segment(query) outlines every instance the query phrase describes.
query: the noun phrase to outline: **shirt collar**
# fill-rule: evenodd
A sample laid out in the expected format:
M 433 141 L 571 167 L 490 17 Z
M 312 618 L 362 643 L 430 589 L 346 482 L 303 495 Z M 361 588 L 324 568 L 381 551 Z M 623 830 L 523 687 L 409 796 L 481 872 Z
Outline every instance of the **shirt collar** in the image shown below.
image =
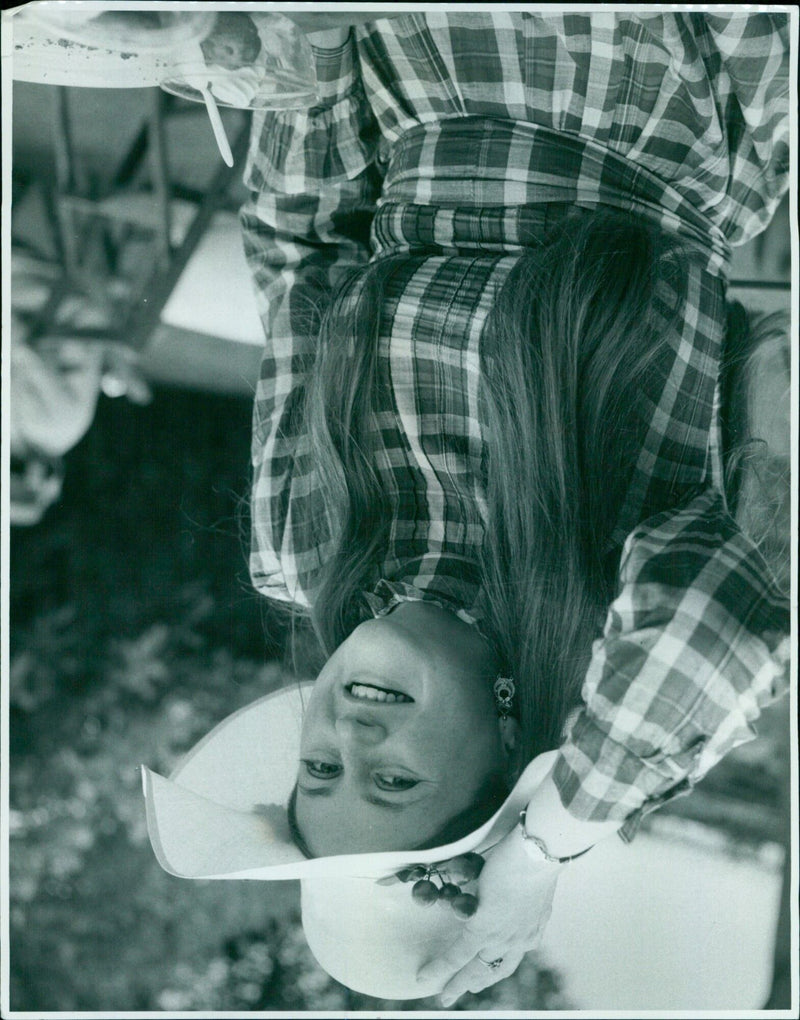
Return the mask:
M 477 605 L 472 612 L 459 605 L 455 599 L 442 592 L 435 592 L 423 589 L 407 582 L 381 579 L 372 591 L 362 593 L 364 600 L 374 618 L 386 616 L 399 605 L 405 602 L 421 601 L 435 605 L 452 613 L 461 620 L 482 633 Z

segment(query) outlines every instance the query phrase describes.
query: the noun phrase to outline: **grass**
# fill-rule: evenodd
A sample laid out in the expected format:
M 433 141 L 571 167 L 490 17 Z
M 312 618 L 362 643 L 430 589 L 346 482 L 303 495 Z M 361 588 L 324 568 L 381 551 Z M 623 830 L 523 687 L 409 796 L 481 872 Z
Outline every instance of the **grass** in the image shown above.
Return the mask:
M 354 994 L 332 980 L 315 964 L 301 934 L 297 883 L 186 882 L 162 872 L 148 844 L 137 764 L 144 762 L 163 772 L 220 718 L 291 678 L 280 663 L 285 634 L 248 583 L 246 512 L 250 432 L 250 402 L 158 388 L 149 408 L 101 398 L 95 422 L 84 440 L 67 457 L 63 497 L 36 527 L 11 532 L 10 1000 L 12 1009 L 38 1014 L 48 1011 L 306 1010 L 415 1009 L 431 1011 L 432 1000 L 391 1004 Z M 531 955 L 513 978 L 457 1004 L 464 1009 L 567 1008 L 558 975 Z

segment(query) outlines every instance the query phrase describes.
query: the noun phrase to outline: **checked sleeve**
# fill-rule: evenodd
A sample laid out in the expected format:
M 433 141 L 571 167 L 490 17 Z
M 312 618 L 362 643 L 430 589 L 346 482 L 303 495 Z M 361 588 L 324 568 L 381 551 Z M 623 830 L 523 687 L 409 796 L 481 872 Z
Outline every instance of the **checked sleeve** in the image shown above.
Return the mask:
M 317 552 L 295 548 L 291 516 L 292 508 L 302 508 L 302 500 L 292 500 L 289 495 L 308 495 L 303 456 L 304 434 L 303 409 L 307 379 L 314 362 L 319 321 L 340 281 L 370 258 L 370 228 L 382 182 L 377 159 L 378 129 L 363 89 L 352 35 L 341 48 L 315 51 L 320 103 L 312 109 L 255 113 L 244 181 L 253 194 L 240 213 L 245 249 L 266 339 L 254 404 L 252 451 L 253 479 L 251 514 L 253 524 L 250 565 L 253 585 L 265 595 L 285 601 L 304 602 L 295 582 L 304 565 L 298 561 Z
M 730 750 L 755 736 L 753 723 L 764 706 L 788 689 L 789 627 L 788 601 L 779 591 L 761 554 L 730 517 L 718 492 L 708 489 L 676 510 L 653 517 L 629 535 L 622 557 L 619 594 L 610 607 L 602 637 L 596 641 L 582 692 L 584 703 L 558 756 L 554 777 L 564 806 L 577 818 L 626 822 L 620 834 L 628 839 L 644 814 L 691 787 Z

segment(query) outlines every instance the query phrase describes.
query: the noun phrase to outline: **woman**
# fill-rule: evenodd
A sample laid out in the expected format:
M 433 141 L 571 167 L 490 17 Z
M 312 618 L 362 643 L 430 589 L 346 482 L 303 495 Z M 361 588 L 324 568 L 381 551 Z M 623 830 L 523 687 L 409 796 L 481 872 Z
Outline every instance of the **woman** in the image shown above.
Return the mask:
M 729 249 L 764 229 L 788 183 L 788 23 L 785 15 L 454 13 L 435 10 L 312 35 L 321 97 L 313 111 L 257 114 L 245 179 L 255 194 L 242 213 L 245 243 L 268 336 L 254 413 L 251 574 L 260 593 L 308 617 L 326 658 L 306 708 L 291 815 L 296 841 L 310 857 L 448 844 L 492 816 L 526 762 L 557 747 L 556 762 L 529 798 L 525 817 L 498 845 L 480 878 L 478 911 L 430 972 L 450 982 L 448 996 L 486 985 L 513 971 L 546 920 L 558 866 L 618 829 L 628 839 L 644 813 L 691 787 L 726 751 L 749 737 L 758 710 L 785 686 L 787 606 L 758 550 L 735 525 L 726 502 L 719 425 L 720 359 L 732 310 L 725 296 Z

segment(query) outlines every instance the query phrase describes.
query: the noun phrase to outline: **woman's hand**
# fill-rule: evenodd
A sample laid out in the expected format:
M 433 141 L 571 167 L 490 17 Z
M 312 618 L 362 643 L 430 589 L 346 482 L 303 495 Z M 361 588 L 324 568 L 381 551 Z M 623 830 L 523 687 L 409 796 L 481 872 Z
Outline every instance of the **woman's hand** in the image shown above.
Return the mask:
M 393 11 L 389 8 L 376 9 L 372 11 L 353 11 L 341 13 L 333 13 L 330 9 L 319 12 L 303 12 L 280 10 L 276 12 L 294 22 L 300 30 L 307 34 L 320 32 L 331 29 L 347 28 L 351 26 L 401 16 L 406 12 Z
M 335 49 L 344 45 L 349 35 L 351 27 L 380 19 L 399 17 L 403 12 L 384 12 L 383 10 L 346 12 L 340 14 L 328 12 L 307 12 L 281 11 L 276 12 L 289 19 L 306 35 L 313 46 L 319 49 Z
M 516 826 L 488 854 L 478 882 L 478 910 L 464 925 L 462 934 L 444 954 L 425 962 L 419 976 L 438 978 L 447 982 L 442 991 L 442 1006 L 446 1008 L 467 991 L 477 992 L 514 973 L 526 953 L 537 946 L 550 915 L 560 865 L 534 862 L 525 851 L 521 834 Z M 492 968 L 487 965 L 498 960 L 503 961 Z
M 349 27 L 335 27 L 312 32 L 306 31 L 304 34 L 313 47 L 320 49 L 338 49 L 346 43 L 350 33 Z

